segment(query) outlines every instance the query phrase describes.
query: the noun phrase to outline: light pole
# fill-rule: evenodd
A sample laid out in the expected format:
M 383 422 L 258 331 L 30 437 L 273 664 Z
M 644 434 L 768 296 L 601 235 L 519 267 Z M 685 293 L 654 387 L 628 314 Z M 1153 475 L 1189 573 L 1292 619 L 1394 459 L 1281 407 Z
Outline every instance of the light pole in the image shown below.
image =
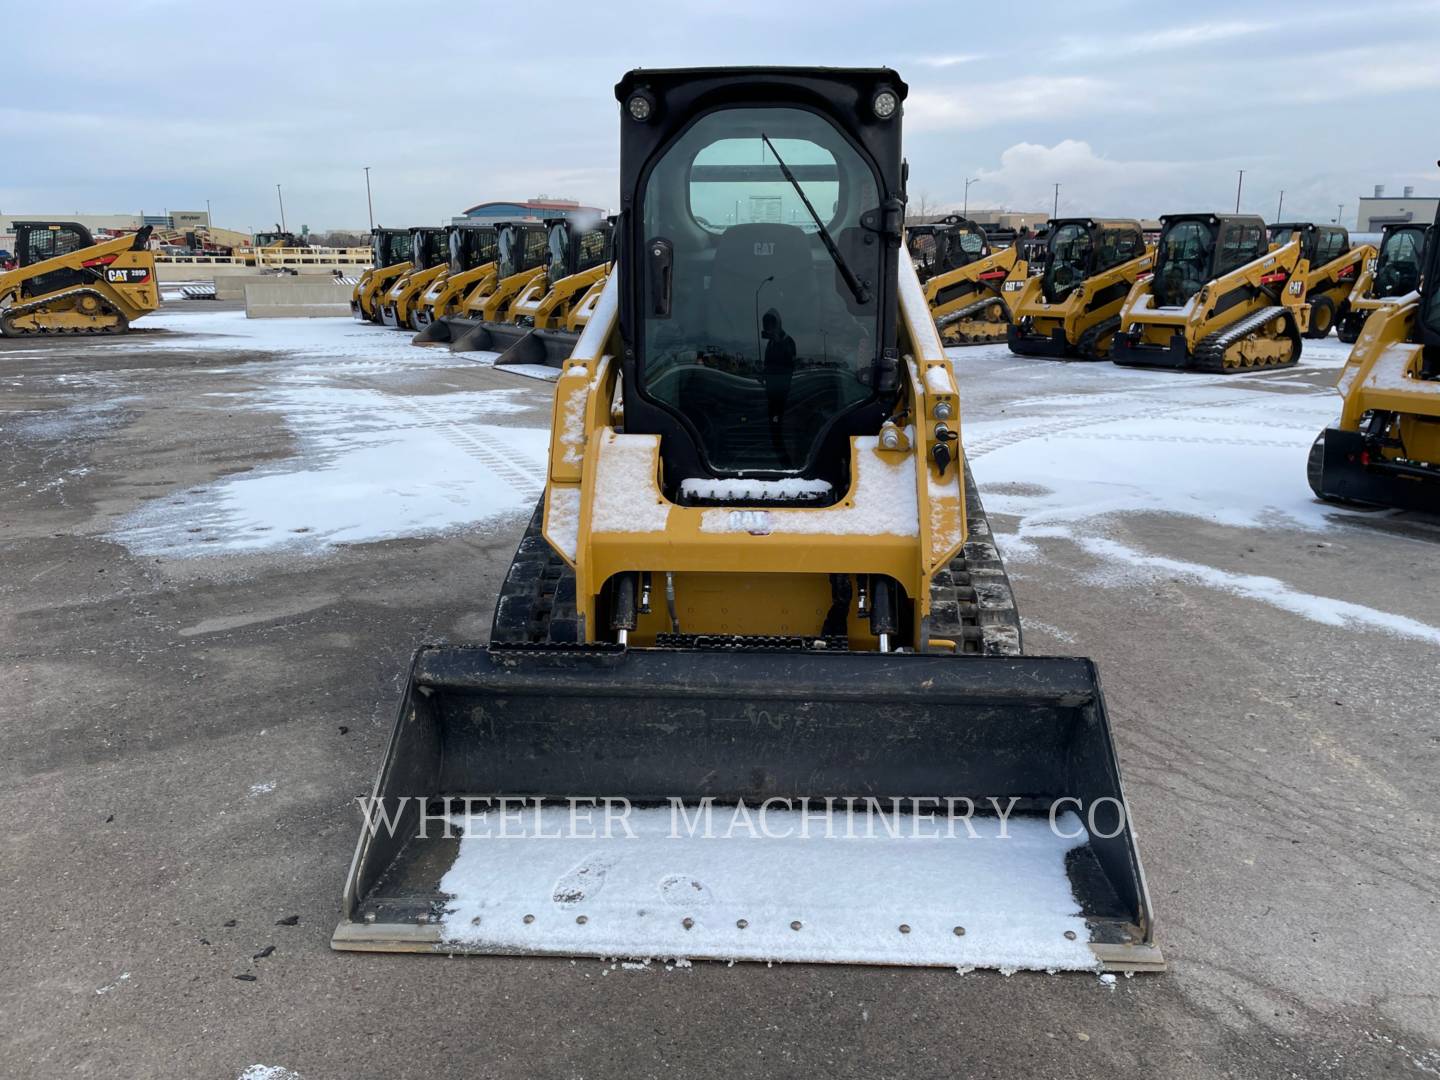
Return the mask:
M 206 201 L 207 212 L 206 219 L 206 227 L 208 231 L 213 229 L 213 221 L 211 209 L 211 202 L 208 198 Z
M 1058 196 L 1061 185 L 1058 183 L 1054 183 L 1054 200 L 1052 212 L 1052 219 L 1058 218 Z
M 1277 206 L 1276 221 L 1280 221 L 1281 219 L 1283 207 L 1284 189 L 1281 189 Z
M 979 178 L 970 178 L 965 180 L 964 205 L 962 212 L 962 216 L 968 217 L 968 191 L 970 186 L 974 183 L 979 182 Z
M 1342 203 L 1337 206 L 1337 213 L 1336 224 L 1340 224 L 1342 220 L 1344 204 Z
M 1236 197 L 1235 212 L 1239 214 L 1241 198 L 1241 193 L 1243 186 L 1243 177 L 1246 170 L 1238 170 L 1237 191 Z
M 281 233 L 287 231 L 286 227 L 283 200 L 283 194 L 281 190 L 281 186 L 278 182 L 276 185 L 277 193 L 277 198 L 279 202 Z
M 369 220 L 370 228 L 373 232 L 374 228 L 373 203 L 371 195 L 370 172 L 370 167 L 364 167 L 367 192 L 367 206 L 369 214 Z

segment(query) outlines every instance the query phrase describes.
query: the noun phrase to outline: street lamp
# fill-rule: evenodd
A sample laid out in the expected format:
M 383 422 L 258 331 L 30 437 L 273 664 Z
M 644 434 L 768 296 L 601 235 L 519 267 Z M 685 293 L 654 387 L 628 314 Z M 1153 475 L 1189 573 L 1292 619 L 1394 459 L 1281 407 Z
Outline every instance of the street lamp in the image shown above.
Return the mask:
M 1281 189 L 1277 206 L 1276 220 L 1277 222 L 1281 220 L 1283 207 L 1283 200 L 1285 192 L 1284 189 Z
M 1235 208 L 1235 212 L 1239 213 L 1240 209 L 1241 195 L 1243 184 L 1243 177 L 1246 171 L 1242 169 L 1238 171 L 1237 189 Z
M 367 206 L 369 214 L 369 219 L 370 229 L 374 231 L 373 202 L 371 196 L 370 171 L 370 167 L 364 167 L 367 192 Z
M 1061 186 L 1058 182 L 1054 184 L 1054 200 L 1052 214 L 1052 219 L 1058 218 L 1058 194 Z
M 962 211 L 962 216 L 968 217 L 968 191 L 970 186 L 974 183 L 979 182 L 979 178 L 969 178 L 965 180 L 964 201 L 964 207 Z
M 283 200 L 283 194 L 281 190 L 281 185 L 277 182 L 276 187 L 280 213 L 280 225 L 282 233 L 287 231 L 286 227 Z

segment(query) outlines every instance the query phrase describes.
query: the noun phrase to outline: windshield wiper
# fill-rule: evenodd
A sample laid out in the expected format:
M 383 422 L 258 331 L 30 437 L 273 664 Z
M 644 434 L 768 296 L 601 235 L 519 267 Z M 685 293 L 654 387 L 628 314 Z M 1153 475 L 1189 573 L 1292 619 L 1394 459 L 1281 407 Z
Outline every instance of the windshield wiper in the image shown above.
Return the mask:
M 864 304 L 869 302 L 870 296 L 869 290 L 856 276 L 844 259 L 833 239 L 794 175 L 783 160 L 767 135 L 762 132 L 760 137 L 774 155 L 783 175 L 797 193 L 815 224 L 823 244 L 842 277 L 858 303 Z

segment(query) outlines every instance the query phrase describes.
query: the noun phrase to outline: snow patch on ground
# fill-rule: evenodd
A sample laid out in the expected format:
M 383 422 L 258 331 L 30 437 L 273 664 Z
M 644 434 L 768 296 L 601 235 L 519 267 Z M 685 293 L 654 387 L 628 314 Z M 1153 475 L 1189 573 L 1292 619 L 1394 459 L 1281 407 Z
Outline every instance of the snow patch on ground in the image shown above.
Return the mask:
M 281 1066 L 255 1064 L 247 1068 L 238 1075 L 237 1080 L 304 1080 L 301 1074 Z
M 1053 831 L 1047 819 L 1010 817 L 1003 838 L 998 818 L 974 818 L 975 838 L 958 829 L 952 838 L 938 820 L 916 834 L 911 817 L 900 815 L 894 831 L 802 835 L 800 811 L 770 811 L 761 831 L 724 833 L 728 808 L 715 806 L 712 835 L 687 836 L 684 824 L 676 829 L 669 806 L 629 810 L 630 836 L 616 827 L 609 838 L 575 837 L 566 806 L 545 807 L 535 827 L 545 840 L 502 837 L 494 826 L 475 827 L 461 840 L 459 853 L 439 888 L 453 898 L 441 921 L 442 941 L 459 946 L 629 958 L 691 958 L 870 963 L 1049 970 L 1095 969 L 1097 963 L 1065 869 L 1066 852 L 1086 842 L 1085 829 L 1073 815 L 1062 815 Z
M 1100 585 L 1127 585 L 1172 576 L 1261 602 L 1326 625 L 1361 627 L 1440 644 L 1440 628 L 1349 601 L 1300 592 L 1277 578 L 1244 574 L 1139 550 L 1107 536 L 1107 525 L 1118 515 L 1144 513 L 1178 514 L 1234 528 L 1293 527 L 1321 533 L 1354 516 L 1353 511 L 1316 501 L 1306 482 L 1306 461 L 1315 436 L 1338 415 L 1339 399 L 1333 388 L 1293 384 L 1290 371 L 1243 377 L 1125 372 L 1108 365 L 1072 365 L 1036 360 L 1051 392 L 1036 394 L 1028 384 L 1018 396 L 1000 400 L 963 425 L 965 449 L 990 514 L 1017 517 L 1016 532 L 998 535 L 1003 556 L 1018 563 L 1038 556 L 1038 539 L 1066 539 L 1105 564 L 1087 578 Z M 990 395 L 1019 387 L 1009 353 L 1003 349 L 956 350 L 950 355 L 964 397 L 970 385 Z M 1332 340 L 1305 343 L 1304 366 L 1342 366 L 1350 348 Z M 1103 384 L 1116 386 L 1096 393 L 1076 392 Z
M 185 557 L 279 549 L 312 552 L 336 545 L 439 532 L 529 509 L 542 490 L 549 439 L 543 430 L 485 424 L 483 420 L 522 410 L 501 391 L 406 396 L 367 389 L 292 387 L 274 389 L 267 400 L 246 407 L 279 412 L 300 446 L 297 457 L 226 477 L 139 510 L 122 519 L 113 536 L 134 552 Z

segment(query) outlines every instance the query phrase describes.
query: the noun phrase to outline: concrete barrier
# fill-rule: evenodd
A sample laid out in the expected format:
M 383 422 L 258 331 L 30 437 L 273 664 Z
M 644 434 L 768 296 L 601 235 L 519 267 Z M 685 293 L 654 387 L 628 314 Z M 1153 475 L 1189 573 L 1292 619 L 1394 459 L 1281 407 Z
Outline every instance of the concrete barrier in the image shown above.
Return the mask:
M 276 281 L 276 276 L 251 273 L 217 273 L 214 279 L 217 300 L 245 300 L 245 287 L 247 283 L 257 282 Z
M 353 290 L 352 286 L 328 281 L 316 281 L 293 277 L 283 277 L 244 282 L 244 290 L 247 318 L 350 316 L 350 301 Z

